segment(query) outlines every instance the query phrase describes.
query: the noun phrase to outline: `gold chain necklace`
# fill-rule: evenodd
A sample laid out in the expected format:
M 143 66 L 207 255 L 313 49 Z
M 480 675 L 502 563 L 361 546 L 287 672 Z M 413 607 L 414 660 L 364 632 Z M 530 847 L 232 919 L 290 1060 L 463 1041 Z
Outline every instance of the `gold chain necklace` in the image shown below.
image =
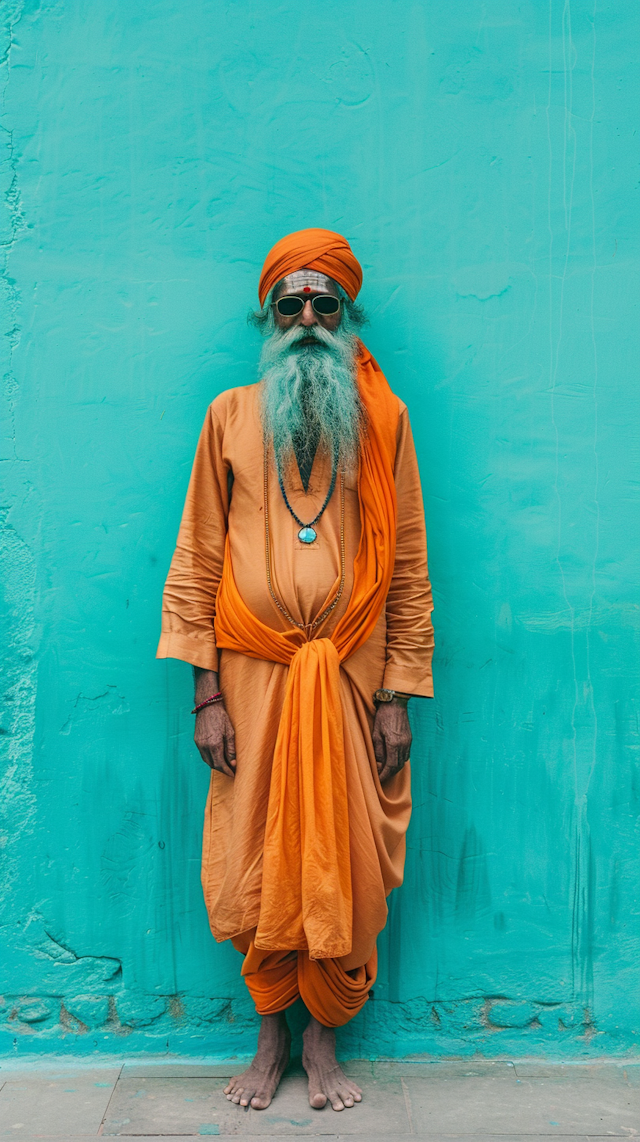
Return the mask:
M 345 580 L 345 550 L 344 527 L 344 476 L 341 469 L 340 476 L 340 547 L 341 575 L 338 590 L 333 600 L 317 618 L 310 624 L 301 623 L 294 619 L 277 597 L 273 588 L 271 572 L 271 548 L 268 501 L 268 447 L 265 441 L 264 450 L 264 507 L 265 529 L 265 555 L 267 583 L 270 595 L 277 608 L 288 622 L 300 629 L 310 633 L 316 630 L 328 617 L 337 605 L 343 592 Z

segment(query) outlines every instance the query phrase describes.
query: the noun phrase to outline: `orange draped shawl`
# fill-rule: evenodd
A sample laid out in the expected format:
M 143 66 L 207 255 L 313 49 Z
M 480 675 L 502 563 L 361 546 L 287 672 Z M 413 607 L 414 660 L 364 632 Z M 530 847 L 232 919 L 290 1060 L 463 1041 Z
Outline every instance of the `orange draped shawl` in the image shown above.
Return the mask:
M 246 606 L 235 583 L 228 537 L 221 581 L 217 592 L 215 625 L 216 645 L 253 657 L 290 665 L 275 747 L 264 843 L 260 914 L 254 941 L 256 948 L 267 950 L 308 949 L 311 960 L 346 956 L 352 947 L 352 900 L 348 808 L 339 664 L 361 647 L 370 636 L 383 609 L 394 569 L 396 534 L 396 497 L 394 473 L 399 406 L 381 370 L 367 349 L 361 345 L 357 382 L 368 419 L 360 450 L 358 488 L 362 533 L 354 565 L 353 590 L 345 612 L 330 636 L 308 639 L 306 632 L 294 627 L 283 633 L 264 625 Z

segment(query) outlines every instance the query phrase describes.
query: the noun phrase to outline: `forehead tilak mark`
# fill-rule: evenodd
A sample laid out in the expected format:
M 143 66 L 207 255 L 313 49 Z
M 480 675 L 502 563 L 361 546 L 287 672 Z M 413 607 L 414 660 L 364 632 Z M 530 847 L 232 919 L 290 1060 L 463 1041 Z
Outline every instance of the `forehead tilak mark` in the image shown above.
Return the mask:
M 320 272 L 303 268 L 285 276 L 275 287 L 276 296 L 282 292 L 323 292 L 338 295 L 337 287 L 335 282 L 328 276 Z

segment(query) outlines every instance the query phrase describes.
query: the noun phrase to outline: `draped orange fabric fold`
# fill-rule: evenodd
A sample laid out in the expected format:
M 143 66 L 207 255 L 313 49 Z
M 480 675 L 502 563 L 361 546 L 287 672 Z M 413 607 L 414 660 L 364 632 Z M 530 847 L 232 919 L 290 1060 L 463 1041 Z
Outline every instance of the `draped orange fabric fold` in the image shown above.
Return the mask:
M 352 1019 L 366 1003 L 377 972 L 377 953 L 375 949 L 367 964 L 348 972 L 335 960 L 312 960 L 306 951 L 260 953 L 252 940 L 247 948 L 242 973 L 259 1015 L 274 1014 L 285 1010 L 301 997 L 310 1014 L 327 1027 L 339 1027 Z
M 361 345 L 357 381 L 368 419 L 361 444 L 358 483 L 362 535 L 354 563 L 353 589 L 345 612 L 330 636 L 311 638 L 297 627 L 281 633 L 263 624 L 246 606 L 236 586 L 228 540 L 216 605 L 215 630 L 217 646 L 290 666 L 274 752 L 264 844 L 260 915 L 255 936 L 256 949 L 279 951 L 306 949 L 312 961 L 347 956 L 352 944 L 352 903 L 347 794 L 339 665 L 367 641 L 384 607 L 394 568 L 396 531 L 396 500 L 394 471 L 399 405 L 377 363 L 365 347 Z

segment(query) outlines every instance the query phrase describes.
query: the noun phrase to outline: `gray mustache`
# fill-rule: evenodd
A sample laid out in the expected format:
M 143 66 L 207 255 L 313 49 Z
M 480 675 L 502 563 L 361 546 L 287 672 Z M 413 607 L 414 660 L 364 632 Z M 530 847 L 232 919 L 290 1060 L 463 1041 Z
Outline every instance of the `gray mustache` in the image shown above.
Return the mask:
M 298 326 L 291 330 L 280 334 L 277 340 L 283 348 L 291 347 L 304 340 L 308 341 L 311 340 L 317 345 L 327 347 L 335 347 L 338 343 L 338 339 L 331 332 L 324 330 L 319 332 L 316 326 L 304 327 Z

